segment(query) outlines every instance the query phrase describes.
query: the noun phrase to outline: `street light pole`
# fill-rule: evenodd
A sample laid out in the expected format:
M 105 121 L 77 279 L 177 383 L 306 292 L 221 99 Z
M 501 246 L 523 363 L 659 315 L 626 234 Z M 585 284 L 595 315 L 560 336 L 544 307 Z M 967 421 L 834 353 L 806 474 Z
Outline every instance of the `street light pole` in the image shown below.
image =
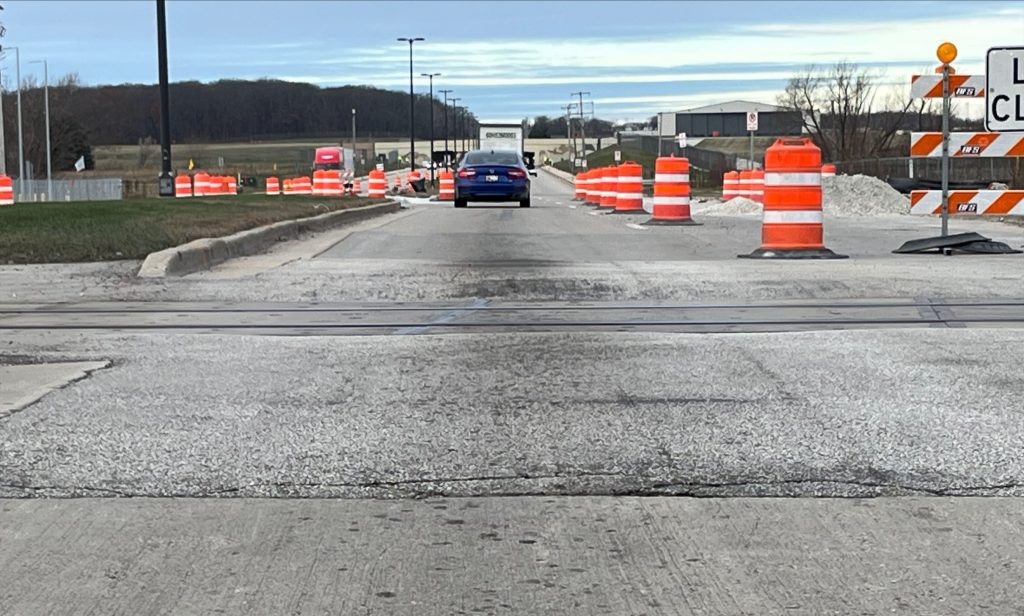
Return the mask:
M 52 168 L 51 159 L 52 152 L 51 148 L 50 119 L 48 100 L 48 64 L 46 59 L 39 61 L 33 61 L 29 63 L 42 63 L 44 67 L 44 109 L 46 128 L 45 132 L 46 142 L 47 185 L 47 200 L 53 200 Z
M 353 161 L 353 167 L 352 171 L 355 175 L 357 166 L 356 159 L 357 150 L 356 145 L 356 119 L 357 113 L 355 108 L 352 108 L 351 112 L 352 116 L 352 139 Z
M 452 129 L 453 135 L 453 147 L 457 150 L 459 149 L 459 145 L 458 141 L 460 132 L 459 127 L 459 118 L 456 114 L 459 112 L 459 108 L 456 103 L 462 100 L 461 98 L 452 98 L 448 100 L 452 105 L 453 123 Z
M 174 179 L 172 175 L 169 112 L 169 93 L 166 28 L 165 7 L 165 0 L 157 0 L 158 71 L 159 81 L 160 105 L 161 171 L 159 181 L 159 196 L 174 197 L 175 193 Z
M 448 155 L 448 100 L 447 95 L 454 91 L 450 89 L 443 89 L 438 91 L 443 94 L 444 98 L 443 115 L 444 113 L 444 139 L 445 157 L 446 167 L 450 165 L 450 159 Z
M 440 73 L 424 73 L 419 75 L 429 77 L 429 94 L 430 116 L 430 153 L 429 157 L 430 167 L 430 175 L 431 185 L 433 186 L 435 182 L 434 164 L 433 160 L 434 146 L 434 127 L 432 83 L 433 77 L 442 75 Z
M 414 172 L 416 168 L 415 161 L 415 105 L 413 75 L 413 43 L 419 41 L 424 41 L 425 39 L 421 37 L 402 37 L 397 39 L 399 42 L 408 42 L 409 46 L 409 63 L 410 105 L 410 170 Z
M 6 156 L 6 146 L 4 125 L 3 106 L 2 96 L 3 90 L 2 74 L 0 74 L 0 175 L 7 175 Z

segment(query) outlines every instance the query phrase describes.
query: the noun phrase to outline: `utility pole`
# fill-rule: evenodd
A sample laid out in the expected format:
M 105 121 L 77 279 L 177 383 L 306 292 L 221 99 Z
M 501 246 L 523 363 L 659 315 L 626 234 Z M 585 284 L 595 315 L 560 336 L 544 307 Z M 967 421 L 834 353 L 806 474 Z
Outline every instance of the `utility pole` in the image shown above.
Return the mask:
M 48 99 L 48 64 L 46 59 L 37 61 L 30 61 L 29 64 L 43 64 L 44 70 L 44 109 L 45 127 L 46 149 L 47 179 L 47 200 L 53 200 L 52 168 L 51 157 L 50 117 Z
M 414 109 L 415 105 L 415 97 L 413 87 L 413 43 L 426 40 L 421 37 L 403 37 L 396 39 L 401 42 L 408 42 L 409 46 L 409 57 L 410 111 L 410 170 L 415 172 L 415 113 Z
M 2 73 L 0 73 L 0 175 L 7 175 L 6 156 L 6 146 L 4 126 L 3 107 L 2 96 L 3 90 Z
M 580 136 L 582 147 L 583 157 L 586 157 L 585 126 L 584 114 L 583 97 L 584 94 L 591 96 L 590 92 L 579 91 L 571 94 L 571 96 L 578 96 L 580 119 Z
M 433 111 L 434 105 L 432 85 L 433 77 L 442 75 L 440 73 L 424 73 L 419 76 L 425 76 L 429 78 L 429 94 L 430 116 L 430 154 L 429 158 L 430 168 L 430 179 L 432 187 L 435 183 L 435 173 L 433 157 L 434 153 L 434 120 Z
M 351 108 L 352 126 L 352 134 L 351 138 L 352 142 L 353 160 L 353 167 L 352 171 L 354 175 L 356 173 L 357 161 L 356 154 L 357 156 L 356 139 L 356 128 L 357 112 L 355 108 Z
M 159 196 L 174 197 L 175 193 L 174 179 L 172 175 L 169 112 L 169 94 L 165 6 L 165 0 L 157 0 L 158 71 L 159 75 L 160 107 L 161 172 L 159 179 Z
M 567 105 L 559 108 L 565 110 L 567 137 L 567 146 L 569 150 L 571 166 L 572 170 L 575 175 L 576 169 L 576 163 L 577 153 L 572 139 L 571 122 L 571 110 L 573 106 L 571 103 Z
M 448 120 L 448 100 L 447 95 L 454 91 L 450 89 L 443 89 L 438 91 L 443 94 L 444 100 L 443 112 L 444 116 L 444 138 L 445 160 L 445 166 L 450 168 L 451 160 L 448 154 L 449 149 L 448 144 L 448 134 L 449 129 Z
M 460 108 L 455 104 L 463 99 L 459 98 L 450 98 L 449 101 L 452 105 L 453 123 L 452 121 L 453 139 L 453 146 L 457 151 L 459 147 L 458 141 L 460 132 L 459 127 L 460 126 L 458 113 Z

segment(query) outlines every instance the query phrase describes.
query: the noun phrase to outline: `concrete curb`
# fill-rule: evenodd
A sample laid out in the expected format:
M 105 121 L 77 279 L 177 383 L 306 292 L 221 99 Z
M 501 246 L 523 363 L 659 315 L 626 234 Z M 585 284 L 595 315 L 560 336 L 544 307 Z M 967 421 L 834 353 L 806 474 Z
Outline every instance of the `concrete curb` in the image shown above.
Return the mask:
M 575 179 L 573 175 L 550 166 L 544 166 L 540 168 L 557 178 L 574 186 L 575 184 Z
M 148 254 L 137 275 L 141 278 L 160 278 L 170 276 L 180 276 L 208 269 L 232 258 L 256 254 L 265 250 L 277 242 L 286 239 L 293 239 L 306 232 L 324 230 L 345 224 L 355 223 L 381 214 L 397 212 L 401 206 L 396 200 L 384 203 L 331 212 L 312 217 L 283 221 L 217 238 L 201 238 L 183 245 Z

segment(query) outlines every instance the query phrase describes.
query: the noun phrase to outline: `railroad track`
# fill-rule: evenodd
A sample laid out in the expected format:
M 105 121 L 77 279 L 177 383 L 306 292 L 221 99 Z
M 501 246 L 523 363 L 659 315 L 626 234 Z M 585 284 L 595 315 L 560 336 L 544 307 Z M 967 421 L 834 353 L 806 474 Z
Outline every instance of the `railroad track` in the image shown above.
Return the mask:
M 296 304 L 228 305 L 211 303 L 7 304 L 0 304 L 0 330 L 15 331 L 50 330 L 183 331 L 290 334 L 295 335 L 359 335 L 449 333 L 455 332 L 600 330 L 613 331 L 662 331 L 708 333 L 791 331 L 917 327 L 1024 327 L 1024 300 L 922 300 L 806 301 L 747 304 L 574 304 L 552 303 L 526 304 L 494 304 L 483 300 L 453 305 L 368 304 L 364 305 Z

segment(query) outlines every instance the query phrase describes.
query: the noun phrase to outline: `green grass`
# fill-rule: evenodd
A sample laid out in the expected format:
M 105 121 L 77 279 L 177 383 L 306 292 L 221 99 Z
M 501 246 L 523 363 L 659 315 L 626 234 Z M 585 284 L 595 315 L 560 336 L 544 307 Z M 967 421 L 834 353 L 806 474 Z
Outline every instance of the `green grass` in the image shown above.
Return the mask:
M 0 263 L 44 263 L 139 259 L 152 252 L 206 237 L 216 237 L 283 220 L 312 216 L 330 211 L 360 206 L 380 201 L 363 198 L 326 199 L 307 196 L 270 196 L 254 194 L 248 195 L 182 199 L 164 198 L 68 203 L 19 204 L 0 209 Z
M 654 177 L 654 169 L 657 155 L 642 150 L 629 148 L 621 148 L 616 145 L 612 145 L 587 155 L 588 169 L 619 164 L 615 162 L 614 153 L 617 150 L 621 151 L 621 162 L 632 161 L 641 165 L 644 179 L 650 179 Z M 571 162 L 566 160 L 555 162 L 554 167 L 571 173 Z

